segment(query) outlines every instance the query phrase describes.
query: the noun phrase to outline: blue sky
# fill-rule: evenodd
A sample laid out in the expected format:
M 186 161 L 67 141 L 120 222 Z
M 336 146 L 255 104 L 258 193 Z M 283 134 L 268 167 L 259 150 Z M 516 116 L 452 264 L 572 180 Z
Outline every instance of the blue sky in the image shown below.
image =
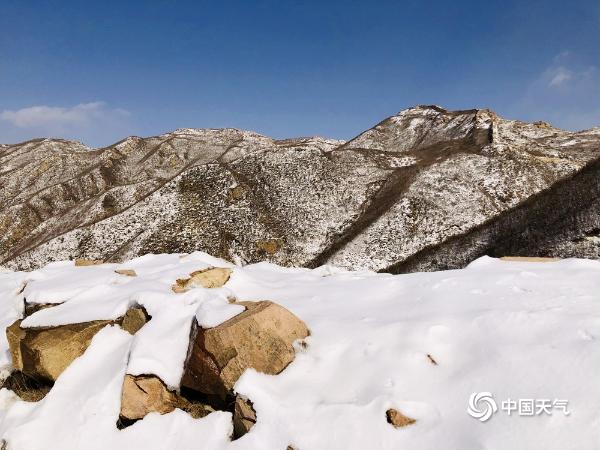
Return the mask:
M 39 136 L 72 137 L 93 146 L 108 145 L 128 135 L 152 135 L 182 127 L 235 127 L 254 130 L 275 137 L 317 135 L 346 139 L 406 107 L 418 104 L 437 104 L 450 109 L 486 107 L 510 118 L 547 121 L 566 129 L 581 129 L 600 124 L 600 1 L 351 1 L 84 1 L 2 0 L 0 6 L 0 142 L 11 143 Z

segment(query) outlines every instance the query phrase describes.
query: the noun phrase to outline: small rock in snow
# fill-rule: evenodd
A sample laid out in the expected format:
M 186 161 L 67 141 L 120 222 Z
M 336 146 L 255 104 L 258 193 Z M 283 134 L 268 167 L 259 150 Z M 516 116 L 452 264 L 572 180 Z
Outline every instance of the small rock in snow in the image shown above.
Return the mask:
M 116 272 L 115 273 L 127 276 L 133 277 L 137 276 L 137 274 L 135 270 L 131 269 L 118 269 L 114 271 Z
M 386 415 L 388 423 L 392 424 L 396 428 L 404 427 L 415 423 L 416 420 L 407 416 L 406 416 L 399 411 L 395 409 L 391 408 L 386 411 Z
M 91 259 L 79 258 L 80 259 L 76 259 L 74 264 L 79 267 L 84 266 L 102 265 L 104 262 L 103 260 L 95 260 Z
M 228 268 L 220 268 L 210 268 L 193 272 L 190 274 L 190 278 L 176 280 L 176 283 L 172 286 L 172 290 L 176 293 L 180 293 L 185 292 L 196 286 L 201 286 L 205 288 L 216 288 L 221 287 L 229 280 L 232 270 Z

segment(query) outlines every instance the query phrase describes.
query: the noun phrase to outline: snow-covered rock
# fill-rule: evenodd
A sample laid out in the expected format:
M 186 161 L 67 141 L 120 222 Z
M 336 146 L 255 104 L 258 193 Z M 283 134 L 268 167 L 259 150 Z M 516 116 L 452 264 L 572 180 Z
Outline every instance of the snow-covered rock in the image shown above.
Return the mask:
M 209 328 L 193 327 L 191 343 L 181 385 L 205 394 L 220 396 L 224 398 L 231 392 L 235 384 L 246 369 L 251 368 L 266 374 L 276 375 L 284 370 L 295 358 L 294 342 L 308 336 L 309 332 L 304 323 L 290 312 L 281 306 L 269 301 L 236 303 L 243 308 L 238 314 L 218 325 Z
M 532 124 L 502 119 L 489 110 L 448 111 L 432 105 L 406 109 L 347 142 L 315 138 L 276 140 L 250 132 L 233 129 L 183 129 L 150 138 L 131 137 L 103 149 L 90 149 L 79 143 L 45 138 L 0 148 L 0 264 L 11 268 L 32 269 L 54 260 L 82 258 L 117 261 L 149 253 L 205 251 L 234 262 L 272 261 L 281 265 L 314 267 L 328 262 L 344 267 L 399 272 L 461 267 L 480 255 L 573 256 L 597 258 L 600 254 L 600 134 L 597 129 L 574 133 L 562 131 L 539 122 Z
M 194 403 L 190 402 L 186 399 L 175 392 L 170 391 L 159 378 L 153 375 L 135 376 L 127 374 L 124 379 L 121 399 L 120 418 L 126 420 L 135 420 L 142 419 L 149 414 L 155 412 L 161 414 L 169 413 L 173 411 L 177 408 L 186 411 L 194 418 L 203 417 L 214 411 L 211 407 L 202 404 L 198 402 Z
M 66 368 L 77 358 L 85 352 L 95 334 L 109 324 L 117 323 L 127 332 L 134 334 L 145 324 L 146 320 L 145 314 L 141 308 L 130 308 L 124 316 L 114 321 L 108 320 L 95 320 L 87 322 L 79 322 L 50 327 L 34 328 L 27 328 L 27 319 L 23 321 L 19 320 L 6 329 L 6 333 L 12 358 L 13 367 L 31 379 L 55 381 Z
M 462 270 L 396 275 L 349 271 L 325 265 L 316 269 L 286 268 L 267 263 L 234 267 L 200 252 L 188 255 L 146 255 L 124 263 L 77 267 L 71 262 L 57 262 L 32 272 L 0 272 L 0 305 L 4 311 L 17 311 L 24 299 L 55 302 L 56 306 L 39 310 L 27 318 L 40 327 L 75 321 L 114 320 L 133 303 L 143 306 L 152 319 L 133 336 L 110 324 L 95 334 L 88 349 L 61 373 L 49 393 L 39 402 L 23 402 L 7 389 L 0 390 L 0 436 L 10 450 L 97 449 L 198 449 L 217 450 L 284 449 L 288 446 L 299 450 L 430 449 L 561 449 L 596 450 L 600 441 L 599 413 L 595 399 L 600 398 L 600 384 L 595 381 L 600 370 L 600 262 L 576 259 L 546 262 L 507 261 L 483 256 Z M 214 324 L 231 297 L 241 301 L 273 299 L 305 322 L 311 332 L 302 345 L 297 341 L 295 360 L 279 375 L 267 375 L 248 368 L 234 385 L 236 395 L 251 402 L 257 421 L 247 434 L 234 441 L 231 411 L 215 411 L 198 420 L 178 408 L 166 414 L 151 413 L 127 428 L 117 429 L 125 375 L 156 374 L 172 392 L 179 388 L 169 384 L 181 379 L 187 352 L 191 325 L 201 306 Z M 175 280 L 205 267 L 231 267 L 231 277 L 222 288 L 195 287 L 184 293 L 174 293 L 171 288 Z M 137 271 L 136 278 L 114 273 L 120 267 Z M 483 423 L 468 413 L 468 407 L 476 417 L 489 411 L 490 418 Z M 392 410 L 415 422 L 397 427 L 403 421 Z M 0 340 L 0 354 L 7 354 L 7 343 Z M 533 415 L 524 407 L 534 401 Z M 8 358 L 4 370 L 11 369 Z

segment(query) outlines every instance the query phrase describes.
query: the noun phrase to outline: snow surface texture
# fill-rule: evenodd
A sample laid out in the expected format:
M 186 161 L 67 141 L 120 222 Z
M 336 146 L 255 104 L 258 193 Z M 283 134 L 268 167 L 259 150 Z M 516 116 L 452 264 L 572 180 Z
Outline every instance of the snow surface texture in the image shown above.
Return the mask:
M 55 307 L 38 311 L 23 323 L 29 327 L 116 317 L 134 303 L 145 305 L 153 319 L 134 336 L 110 325 L 97 334 L 88 350 L 60 376 L 50 393 L 38 403 L 24 403 L 4 388 L 0 393 L 0 434 L 10 450 L 65 449 L 240 449 L 283 450 L 289 445 L 298 450 L 321 449 L 469 449 L 600 449 L 600 383 L 596 382 L 600 367 L 600 261 L 569 260 L 547 263 L 510 262 L 484 257 L 461 270 L 392 276 L 370 272 L 350 272 L 327 265 L 313 270 L 284 268 L 264 262 L 240 268 L 198 252 L 184 257 L 177 255 L 147 255 L 122 264 L 76 267 L 70 262 L 55 263 L 33 272 L 0 272 L 3 314 L 17 316 L 24 294 L 29 301 L 62 303 Z M 234 389 L 253 401 L 258 419 L 250 433 L 231 443 L 231 413 L 217 412 L 196 420 L 180 410 L 161 416 L 154 412 L 123 431 L 116 428 L 124 373 L 156 373 L 174 388 L 179 384 L 190 324 L 195 315 L 203 326 L 214 326 L 237 312 L 227 307 L 227 298 L 242 300 L 272 300 L 286 307 L 307 323 L 311 331 L 306 348 L 298 348 L 295 361 L 276 377 L 249 370 L 239 380 Z M 570 416 L 559 412 L 526 417 L 499 411 L 483 424 L 466 413 L 469 395 L 483 391 L 492 392 L 496 399 L 567 399 Z M 170 288 L 175 279 L 207 266 L 233 266 L 233 274 L 223 289 L 196 288 L 184 294 L 174 294 Z M 417 420 L 413 425 L 396 429 L 386 422 L 385 411 L 392 407 Z M 137 278 L 114 274 L 116 268 L 136 269 Z M 6 340 L 1 340 L 2 355 L 6 355 Z

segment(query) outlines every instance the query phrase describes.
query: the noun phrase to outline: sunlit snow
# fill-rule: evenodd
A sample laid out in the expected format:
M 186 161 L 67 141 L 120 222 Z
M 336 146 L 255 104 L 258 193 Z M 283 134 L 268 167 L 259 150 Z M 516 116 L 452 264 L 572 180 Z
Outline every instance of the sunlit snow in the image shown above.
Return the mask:
M 484 257 L 462 270 L 392 276 L 370 272 L 351 272 L 327 266 L 316 269 L 289 269 L 265 263 L 238 267 L 201 253 L 186 255 L 149 255 L 123 263 L 75 268 L 72 262 L 54 263 L 33 272 L 0 272 L 1 326 L 9 325 L 20 315 L 24 295 L 29 302 L 61 303 L 29 316 L 23 326 L 43 326 L 119 317 L 133 304 L 142 304 L 153 318 L 134 336 L 110 325 L 96 335 L 89 349 L 61 375 L 49 394 L 39 403 L 24 403 L 4 388 L 0 393 L 0 433 L 10 449 L 242 449 L 283 450 L 289 445 L 297 450 L 320 449 L 528 449 L 600 448 L 600 412 L 596 400 L 600 398 L 600 348 L 600 262 L 575 259 L 544 263 L 510 262 Z M 276 377 L 247 370 L 234 389 L 253 401 L 258 420 L 249 433 L 236 441 L 231 441 L 231 413 L 219 411 L 197 420 L 178 410 L 163 416 L 153 413 L 124 430 L 116 429 L 122 380 L 125 373 L 156 373 L 172 388 L 178 388 L 187 349 L 190 326 L 195 317 L 206 327 L 216 325 L 240 311 L 228 302 L 233 298 L 242 301 L 270 300 L 285 306 L 306 323 L 311 331 L 306 348 L 297 345 L 296 360 Z M 233 266 L 233 274 L 223 289 L 196 288 L 179 295 L 170 290 L 175 280 L 207 266 Z M 560 411 L 524 416 L 501 409 L 501 401 L 508 399 L 567 399 L 569 416 Z M 498 411 L 484 424 L 466 413 L 470 394 L 490 391 L 498 403 Z M 385 411 L 392 407 L 417 420 L 413 425 L 396 429 L 386 422 Z M 2 333 L 0 363 L 10 370 L 6 339 Z M 118 275 L 114 269 L 135 269 L 137 277 Z

